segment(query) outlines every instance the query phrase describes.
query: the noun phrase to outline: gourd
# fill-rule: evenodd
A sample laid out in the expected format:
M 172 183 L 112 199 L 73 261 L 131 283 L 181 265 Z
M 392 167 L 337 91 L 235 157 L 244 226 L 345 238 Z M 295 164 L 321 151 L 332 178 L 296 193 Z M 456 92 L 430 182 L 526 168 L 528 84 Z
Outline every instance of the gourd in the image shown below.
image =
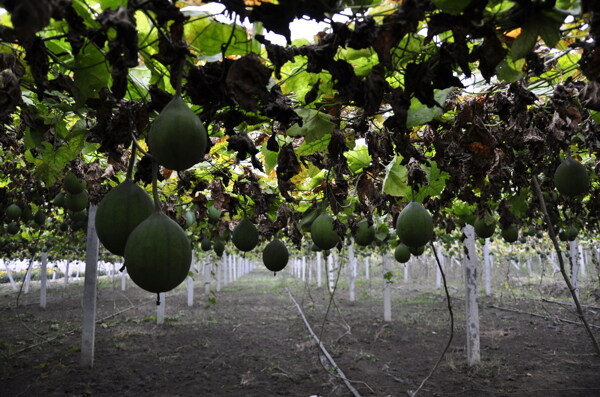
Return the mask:
M 394 256 L 397 261 L 401 263 L 405 263 L 409 260 L 411 255 L 410 250 L 408 246 L 401 242 L 396 246 L 394 253 Z
M 232 241 L 235 246 L 240 250 L 244 252 L 250 251 L 256 247 L 258 243 L 259 235 L 258 230 L 254 224 L 247 218 L 243 218 L 238 224 L 235 228 L 232 234 Z
M 577 196 L 586 193 L 589 189 L 590 185 L 589 176 L 585 167 L 569 155 L 557 168 L 554 174 L 554 183 L 557 189 L 562 195 L 569 196 Z
M 433 238 L 433 223 L 431 215 L 424 207 L 422 204 L 412 201 L 402 210 L 398 216 L 396 224 L 396 232 L 401 242 L 410 247 L 418 247 L 423 246 Z
M 285 268 L 288 262 L 289 258 L 289 254 L 288 250 L 284 244 L 279 240 L 276 239 L 267 244 L 263 251 L 263 262 L 267 269 L 274 272 L 277 272 Z
M 179 95 L 176 95 L 163 109 L 153 123 L 148 136 L 148 145 L 151 153 L 158 163 L 171 170 L 180 171 L 187 169 L 201 161 L 205 154 L 208 137 L 205 127 L 195 113 L 190 110 Z
M 139 224 L 153 213 L 154 209 L 154 205 L 152 200 L 146 191 L 137 185 L 131 179 L 127 179 L 109 191 L 98 204 L 95 221 L 97 234 L 100 241 L 108 251 L 116 255 L 123 255 L 128 237 L 131 233 Z
M 335 247 L 339 241 L 339 237 L 333 226 L 333 219 L 328 213 L 322 213 L 313 221 L 310 227 L 311 234 L 311 238 L 315 245 L 322 250 L 329 250 Z
M 184 231 L 177 223 L 161 212 L 155 211 L 134 229 L 127 240 L 124 253 L 125 266 L 130 277 L 138 286 L 147 291 L 157 293 L 170 291 L 179 285 L 188 275 L 192 259 L 192 250 L 190 242 Z

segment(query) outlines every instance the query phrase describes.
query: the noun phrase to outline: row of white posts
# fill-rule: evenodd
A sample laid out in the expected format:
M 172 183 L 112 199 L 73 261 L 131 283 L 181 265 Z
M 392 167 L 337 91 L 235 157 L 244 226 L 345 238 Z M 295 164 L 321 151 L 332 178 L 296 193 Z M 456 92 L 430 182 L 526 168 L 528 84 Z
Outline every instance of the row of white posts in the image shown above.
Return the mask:
M 17 260 L 11 261 L 0 258 L 0 260 L 6 273 L 13 291 L 18 291 L 19 288 L 13 277 L 13 269 L 19 270 L 24 268 L 26 270 L 23 288 L 23 293 L 29 293 L 33 269 L 39 267 L 40 271 L 39 276 L 40 280 L 43 280 L 43 284 L 47 286 L 47 278 L 49 266 L 55 267 L 61 270 L 64 269 L 62 278 L 64 286 L 67 286 L 71 281 L 71 266 L 75 266 L 75 281 L 80 280 L 80 267 L 86 264 L 81 261 L 74 261 L 60 260 L 50 263 L 46 252 L 42 252 L 41 257 L 41 261 L 31 259 L 26 261 L 22 260 Z M 121 265 L 110 262 L 103 262 L 99 261 L 97 264 L 105 269 L 105 273 L 113 280 L 116 273 L 116 267 Z M 52 281 L 57 281 L 57 273 L 55 270 L 52 274 Z
M 465 298 L 467 355 L 467 363 L 471 366 L 478 364 L 481 360 L 480 353 L 479 313 L 478 298 L 478 284 L 480 264 L 475 244 L 475 234 L 473 226 L 467 224 L 463 230 L 465 254 L 460 261 L 455 258 L 447 258 L 443 254 L 441 245 L 436 245 L 436 253 L 442 267 L 446 269 L 446 261 L 450 265 L 457 264 L 462 267 L 463 271 Z M 314 262 L 309 258 L 301 257 L 293 260 L 289 269 L 290 273 L 308 283 L 313 283 L 313 268 L 316 264 L 316 283 L 318 287 L 322 286 L 322 269 L 325 263 L 329 293 L 333 292 L 339 272 L 339 267 L 342 261 L 338 255 L 330 252 L 325 259 L 322 252 L 317 252 Z M 585 275 L 585 263 L 591 259 L 591 255 L 596 255 L 596 259 L 600 264 L 600 250 L 595 249 L 585 250 L 574 241 L 569 243 L 570 252 L 569 257 L 571 268 L 571 280 L 574 287 L 578 288 L 578 274 Z M 390 277 L 386 277 L 391 270 L 390 264 L 393 259 L 390 254 L 384 253 L 381 259 L 383 272 L 383 313 L 384 321 L 390 322 L 392 318 L 391 289 L 391 282 Z M 357 260 L 355 254 L 354 245 L 351 241 L 347 248 L 346 261 L 349 290 L 349 301 L 355 301 L 355 284 L 357 276 Z M 483 276 L 486 295 L 491 295 L 492 291 L 491 284 L 492 277 L 493 257 L 490 251 L 490 244 L 487 238 L 483 247 Z M 436 262 L 436 288 L 442 288 L 442 278 L 440 270 Z M 370 278 L 370 265 L 368 256 L 364 258 L 366 280 Z M 549 258 L 555 272 L 559 270 L 555 254 Z M 408 270 L 410 262 L 404 264 L 404 279 L 408 282 Z M 527 268 L 531 274 L 531 256 L 527 261 Z M 521 266 L 514 264 L 519 271 Z

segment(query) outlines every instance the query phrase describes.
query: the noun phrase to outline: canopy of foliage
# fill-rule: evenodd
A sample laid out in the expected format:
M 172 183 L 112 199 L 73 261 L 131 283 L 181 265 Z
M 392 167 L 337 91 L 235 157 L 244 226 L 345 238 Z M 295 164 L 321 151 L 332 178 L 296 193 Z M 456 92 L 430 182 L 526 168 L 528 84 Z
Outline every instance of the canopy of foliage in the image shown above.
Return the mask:
M 168 214 L 187 227 L 198 240 L 210 234 L 226 234 L 243 215 L 255 220 L 265 240 L 282 233 L 300 246 L 308 217 L 325 208 L 335 216 L 339 235 L 348 236 L 362 218 L 378 226 L 378 239 L 383 242 L 405 202 L 421 201 L 432 214 L 439 229 L 450 232 L 481 214 L 497 214 L 502 226 L 516 224 L 533 230 L 545 229 L 532 188 L 532 176 L 538 176 L 552 208 L 557 209 L 563 224 L 576 223 L 589 233 L 596 233 L 600 216 L 600 126 L 600 2 L 589 0 L 221 0 L 224 10 L 219 16 L 188 6 L 204 4 L 200 1 L 138 0 L 4 0 L 0 29 L 0 223 L 9 224 L 3 210 L 14 202 L 52 215 L 41 227 L 30 221 L 16 236 L 0 231 L 0 244 L 6 256 L 21 246 L 15 241 L 43 241 L 63 247 L 79 229 L 66 211 L 51 203 L 62 188 L 62 178 L 69 170 L 86 181 L 91 202 L 97 202 L 107 190 L 123 180 L 134 139 L 143 147 L 151 123 L 180 86 L 185 100 L 207 127 L 210 147 L 203 161 L 182 173 L 160 168 L 162 198 Z M 591 190 L 582 197 L 569 198 L 557 195 L 551 179 L 555 169 L 568 153 L 583 163 L 591 174 Z M 311 40 L 291 40 L 290 22 L 299 17 L 324 22 L 329 26 Z M 152 182 L 151 160 L 141 157 L 134 179 L 145 186 Z M 268 31 L 284 36 L 288 44 L 276 45 L 266 37 Z M 224 216 L 208 218 L 209 206 L 222 210 Z

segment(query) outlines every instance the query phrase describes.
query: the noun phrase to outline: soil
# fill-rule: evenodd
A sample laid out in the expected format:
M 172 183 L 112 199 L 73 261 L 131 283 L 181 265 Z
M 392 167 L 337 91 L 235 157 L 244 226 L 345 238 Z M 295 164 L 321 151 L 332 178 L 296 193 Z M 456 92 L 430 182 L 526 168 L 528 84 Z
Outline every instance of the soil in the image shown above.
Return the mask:
M 0 396 L 348 396 L 352 394 L 319 350 L 291 299 L 290 293 L 302 308 L 309 322 L 341 370 L 362 396 L 409 396 L 429 373 L 446 345 L 449 335 L 449 317 L 445 295 L 440 291 L 424 286 L 393 284 L 392 322 L 384 322 L 380 280 L 358 281 L 356 301 L 350 302 L 344 285 L 340 286 L 332 305 L 326 288 L 304 283 L 284 272 L 274 277 L 265 270 L 256 270 L 215 293 L 203 295 L 197 279 L 194 306 L 188 307 L 185 283 L 166 295 L 166 324 L 156 325 L 155 297 L 130 284 L 125 292 L 104 278 L 99 285 L 94 369 L 84 369 L 79 366 L 82 283 L 73 283 L 67 289 L 58 283 L 50 285 L 47 310 L 38 308 L 36 289 L 20 297 L 19 307 L 15 307 L 17 295 L 4 286 L 0 302 Z M 452 302 L 455 320 L 454 339 L 440 365 L 418 394 L 425 396 L 600 396 L 600 358 L 594 355 L 590 340 L 581 326 L 560 322 L 557 318 L 576 319 L 570 307 L 532 299 L 480 298 L 482 364 L 472 367 L 467 366 L 464 332 L 464 304 L 455 290 Z M 549 319 L 501 310 L 492 306 L 513 308 L 548 315 Z M 591 324 L 600 325 L 600 310 L 588 310 Z M 594 331 L 600 339 L 600 328 Z

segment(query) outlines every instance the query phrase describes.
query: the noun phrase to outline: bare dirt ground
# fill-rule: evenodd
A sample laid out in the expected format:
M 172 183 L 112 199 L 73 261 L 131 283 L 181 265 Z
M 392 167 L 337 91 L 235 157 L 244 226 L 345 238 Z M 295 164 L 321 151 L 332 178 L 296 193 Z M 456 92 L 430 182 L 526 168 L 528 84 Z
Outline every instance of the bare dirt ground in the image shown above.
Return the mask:
M 197 281 L 195 306 L 187 307 L 185 284 L 166 295 L 166 324 L 156 325 L 154 296 L 130 284 L 124 293 L 104 279 L 99 286 L 95 360 L 94 369 L 79 368 L 82 284 L 73 283 L 67 289 L 51 283 L 48 308 L 42 311 L 37 305 L 37 289 L 20 297 L 20 306 L 15 308 L 16 294 L 4 287 L 0 300 L 0 396 L 347 396 L 352 395 L 320 352 L 290 298 L 290 292 L 303 309 L 308 320 L 340 368 L 362 396 L 408 396 L 431 370 L 447 341 L 449 334 L 449 318 L 444 294 L 437 290 L 393 284 L 393 322 L 383 322 L 381 281 L 358 282 L 356 302 L 348 302 L 348 292 L 342 286 L 336 293 L 335 305 L 331 305 L 327 288 L 306 285 L 284 273 L 274 277 L 265 270 L 256 270 L 224 288 L 216 295 L 202 295 Z M 600 358 L 595 357 L 588 337 L 580 326 L 561 322 L 557 318 L 576 319 L 570 307 L 533 300 L 481 298 L 480 303 L 482 364 L 471 368 L 465 364 L 464 313 L 463 300 L 454 299 L 455 327 L 452 345 L 436 371 L 418 395 L 426 396 L 600 396 Z M 545 314 L 549 319 L 500 310 L 492 305 Z M 600 327 L 600 310 L 589 309 L 587 313 L 592 324 Z M 209 297 L 216 297 L 216 303 L 209 303 Z M 600 328 L 595 328 L 596 335 L 600 338 Z

